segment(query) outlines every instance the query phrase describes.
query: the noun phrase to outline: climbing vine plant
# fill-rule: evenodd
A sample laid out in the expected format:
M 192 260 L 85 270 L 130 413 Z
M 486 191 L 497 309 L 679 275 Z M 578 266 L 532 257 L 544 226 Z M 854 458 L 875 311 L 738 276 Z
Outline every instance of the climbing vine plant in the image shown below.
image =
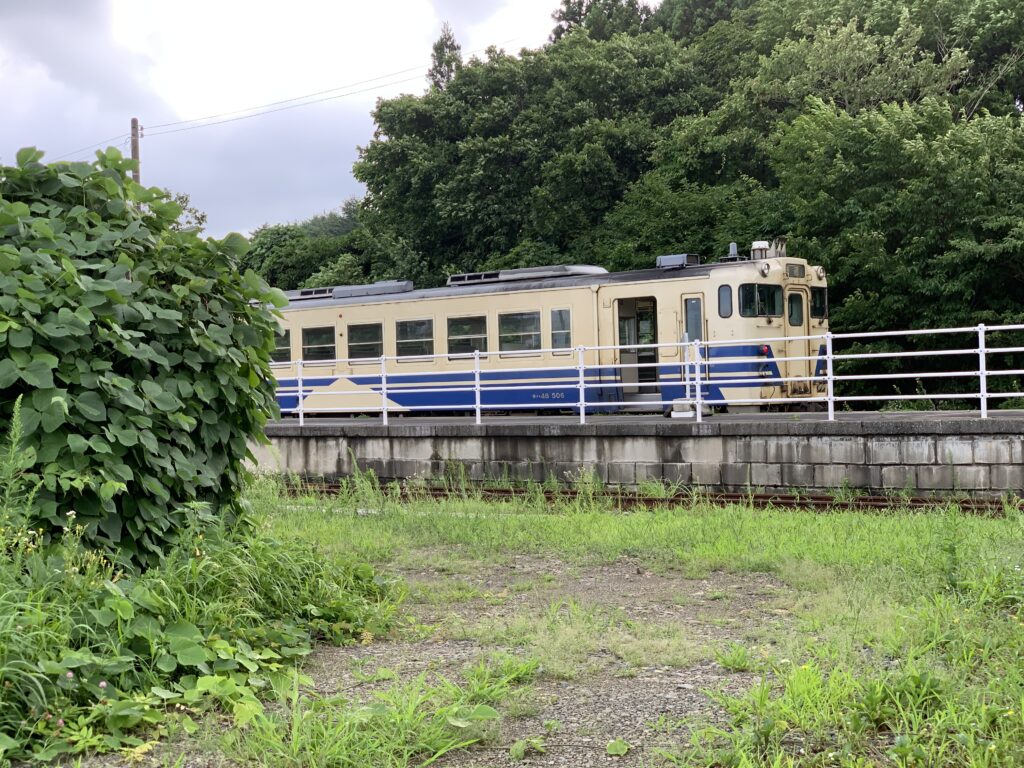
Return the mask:
M 18 152 L 16 167 L 0 167 L 0 427 L 9 421 L 19 395 L 27 445 L 20 458 L 26 472 L 39 483 L 34 503 L 39 525 L 53 531 L 65 525 L 71 511 L 92 544 L 118 551 L 140 564 L 157 560 L 183 522 L 183 506 L 192 501 L 210 501 L 223 515 L 236 513 L 249 440 L 261 438 L 263 425 L 275 407 L 269 358 L 276 322 L 273 307 L 284 299 L 253 272 L 238 268 L 248 242 L 236 233 L 216 241 L 173 227 L 182 210 L 163 190 L 143 187 L 129 179 L 132 162 L 113 149 L 97 154 L 96 162 L 43 164 L 40 150 L 29 147 Z

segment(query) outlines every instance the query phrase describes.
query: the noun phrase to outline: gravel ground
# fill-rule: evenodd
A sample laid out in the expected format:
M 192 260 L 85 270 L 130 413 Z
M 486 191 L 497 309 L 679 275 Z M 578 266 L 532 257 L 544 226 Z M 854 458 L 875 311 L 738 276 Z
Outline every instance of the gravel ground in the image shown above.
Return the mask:
M 320 648 L 311 659 L 308 670 L 323 693 L 343 692 L 357 699 L 370 698 L 374 690 L 393 681 L 376 679 L 373 670 L 389 670 L 402 680 L 423 672 L 456 680 L 470 663 L 503 646 L 459 637 L 473 626 L 500 627 L 525 616 L 543 614 L 553 602 L 569 600 L 600 607 L 630 620 L 678 630 L 697 650 L 697 660 L 685 666 L 631 665 L 599 645 L 587 658 L 587 670 L 573 680 L 552 679 L 542 671 L 534 685 L 531 708 L 525 715 L 503 717 L 499 732 L 481 746 L 443 757 L 436 765 L 452 768 L 480 768 L 495 766 L 638 766 L 662 764 L 656 748 L 686 740 L 685 720 L 713 723 L 723 716 L 707 691 L 741 692 L 758 679 L 757 674 L 730 672 L 713 660 L 715 649 L 754 638 L 762 645 L 790 623 L 785 606 L 792 591 L 768 575 L 714 573 L 702 580 L 650 572 L 628 560 L 595 567 L 576 567 L 556 560 L 525 556 L 469 574 L 451 575 L 446 567 L 411 570 L 402 574 L 413 587 L 408 607 L 417 627 L 428 627 L 429 637 L 412 640 L 396 640 L 349 648 Z M 519 739 L 543 736 L 546 751 L 513 761 L 508 747 Z M 605 746 L 614 739 L 623 739 L 633 747 L 625 757 L 608 757 Z M 558 731 L 546 733 L 545 722 L 558 721 Z M 512 653 L 529 654 L 529 649 L 511 649 Z M 456 593 L 461 599 L 446 599 Z
M 707 692 L 740 693 L 759 678 L 752 672 L 731 672 L 714 661 L 715 651 L 733 642 L 762 647 L 790 628 L 793 591 L 768 575 L 713 573 L 699 580 L 672 573 L 654 573 L 629 560 L 598 566 L 579 566 L 548 558 L 523 555 L 491 566 L 453 562 L 442 553 L 422 553 L 414 561 L 427 564 L 398 571 L 411 587 L 405 626 L 394 638 L 347 648 L 320 646 L 310 658 L 306 670 L 321 694 L 343 693 L 355 700 L 371 700 L 375 691 L 423 673 L 456 681 L 470 664 L 502 649 L 519 656 L 532 656 L 534 648 L 502 645 L 502 632 L 517 622 L 550 615 L 551 606 L 570 602 L 612 617 L 625 628 L 652 627 L 683 641 L 689 655 L 684 663 L 665 664 L 654 647 L 647 647 L 641 661 L 624 659 L 598 636 L 574 679 L 562 679 L 541 670 L 516 712 L 504 701 L 501 724 L 478 746 L 445 756 L 434 764 L 443 768 L 497 768 L 503 766 L 559 766 L 578 768 L 593 766 L 655 766 L 664 764 L 656 749 L 686 741 L 688 720 L 706 724 L 720 721 L 723 714 Z M 187 740 L 161 745 L 136 765 L 184 768 L 225 768 L 236 764 Z M 545 750 L 514 761 L 508 749 L 517 740 L 543 736 Z M 119 757 L 110 755 L 82 760 L 81 768 L 111 768 L 130 765 Z M 605 746 L 614 739 L 624 739 L 632 748 L 624 757 L 608 757 Z M 559 727 L 549 732 L 553 720 Z

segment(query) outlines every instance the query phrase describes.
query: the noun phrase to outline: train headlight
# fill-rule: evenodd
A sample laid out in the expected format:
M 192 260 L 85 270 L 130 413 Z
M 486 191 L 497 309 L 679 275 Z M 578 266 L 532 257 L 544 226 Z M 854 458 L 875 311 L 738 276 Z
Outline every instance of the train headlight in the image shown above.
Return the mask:
M 760 265 L 759 270 L 762 277 L 766 277 L 769 273 L 770 269 L 770 265 L 766 262 Z
M 825 271 L 823 267 L 817 266 L 815 272 L 816 275 L 819 280 L 824 280 L 825 276 Z

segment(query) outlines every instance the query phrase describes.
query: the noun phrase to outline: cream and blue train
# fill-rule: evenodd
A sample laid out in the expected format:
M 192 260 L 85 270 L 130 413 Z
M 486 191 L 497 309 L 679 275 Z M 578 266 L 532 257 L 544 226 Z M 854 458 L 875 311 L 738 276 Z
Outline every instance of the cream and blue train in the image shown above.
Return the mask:
M 786 254 L 784 241 L 757 241 L 746 258 L 733 250 L 722 262 L 701 265 L 692 255 L 660 257 L 654 269 L 612 273 L 595 266 L 555 266 L 453 275 L 446 287 L 418 290 L 404 281 L 290 291 L 274 358 L 282 414 L 297 412 L 301 380 L 302 408 L 307 413 L 375 413 L 386 400 L 389 412 L 453 412 L 474 410 L 477 400 L 487 410 L 560 409 L 579 412 L 580 347 L 601 347 L 584 353 L 585 403 L 588 412 L 663 410 L 666 402 L 694 397 L 687 350 L 678 342 L 702 341 L 701 394 L 704 401 L 745 400 L 745 407 L 758 407 L 759 401 L 785 399 L 800 404 L 824 392 L 821 341 L 803 338 L 828 331 L 825 271 Z

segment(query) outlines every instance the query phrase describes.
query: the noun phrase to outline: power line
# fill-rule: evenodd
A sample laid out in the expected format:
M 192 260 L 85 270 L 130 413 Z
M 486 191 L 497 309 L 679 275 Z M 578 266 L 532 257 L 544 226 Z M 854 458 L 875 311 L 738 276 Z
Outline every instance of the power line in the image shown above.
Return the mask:
M 54 162 L 70 156 L 76 155 L 94 148 L 98 148 L 104 145 L 108 145 L 112 142 L 119 141 L 130 134 L 121 133 L 111 137 L 73 151 L 64 154 L 54 158 Z
M 320 103 L 363 93 L 377 89 L 423 79 L 420 75 L 392 81 L 356 90 L 346 90 L 358 85 L 373 83 L 410 72 L 423 70 L 424 66 L 420 65 L 341 86 L 252 107 L 210 115 L 203 117 L 170 122 L 151 126 L 145 136 L 150 137 L 186 131 L 243 120 L 264 115 Z M 57 157 L 55 161 L 130 137 L 130 134 L 122 133 Z M 522 39 L 518 37 L 505 40 L 495 44 L 500 46 Z M 466 52 L 467 57 L 487 50 L 488 47 Z M 325 94 L 334 94 L 321 98 L 313 98 Z M 343 90 L 347 92 L 336 93 Z M 157 130 L 162 128 L 170 130 Z
M 413 81 L 422 80 L 422 76 L 419 75 L 366 88 L 334 95 L 322 98 L 289 105 L 224 119 L 160 131 L 155 132 L 147 130 L 145 138 L 162 135 L 193 130 L 257 117 L 277 112 L 285 111 L 371 91 L 381 88 Z
M 425 70 L 422 64 L 418 66 L 396 71 L 371 78 L 350 83 L 332 88 L 251 107 L 190 119 L 147 126 L 150 131 L 176 126 L 215 120 L 211 125 L 230 121 L 217 119 L 265 109 L 261 114 L 282 110 L 266 110 L 268 108 L 300 101 L 323 95 L 340 91 L 406 74 L 410 72 L 420 72 Z M 412 81 L 421 78 L 416 77 L 383 84 L 381 87 Z M 505 45 L 522 38 L 518 37 L 501 41 L 496 45 Z M 468 57 L 487 50 L 487 47 L 467 52 Z M 326 98 L 307 102 L 295 106 L 302 106 L 306 103 L 313 104 L 331 100 Z M 352 95 L 364 92 L 369 89 L 365 89 L 346 94 L 341 94 L 333 98 L 339 98 L 345 95 Z M 241 120 L 251 115 L 244 115 Z M 159 135 L 158 132 L 150 135 Z
M 315 97 L 392 77 L 414 71 L 418 72 L 423 70 L 421 66 L 417 66 L 380 76 L 300 96 L 242 109 L 187 120 L 183 120 L 149 126 L 153 130 L 197 122 L 201 122 L 263 109 Z

